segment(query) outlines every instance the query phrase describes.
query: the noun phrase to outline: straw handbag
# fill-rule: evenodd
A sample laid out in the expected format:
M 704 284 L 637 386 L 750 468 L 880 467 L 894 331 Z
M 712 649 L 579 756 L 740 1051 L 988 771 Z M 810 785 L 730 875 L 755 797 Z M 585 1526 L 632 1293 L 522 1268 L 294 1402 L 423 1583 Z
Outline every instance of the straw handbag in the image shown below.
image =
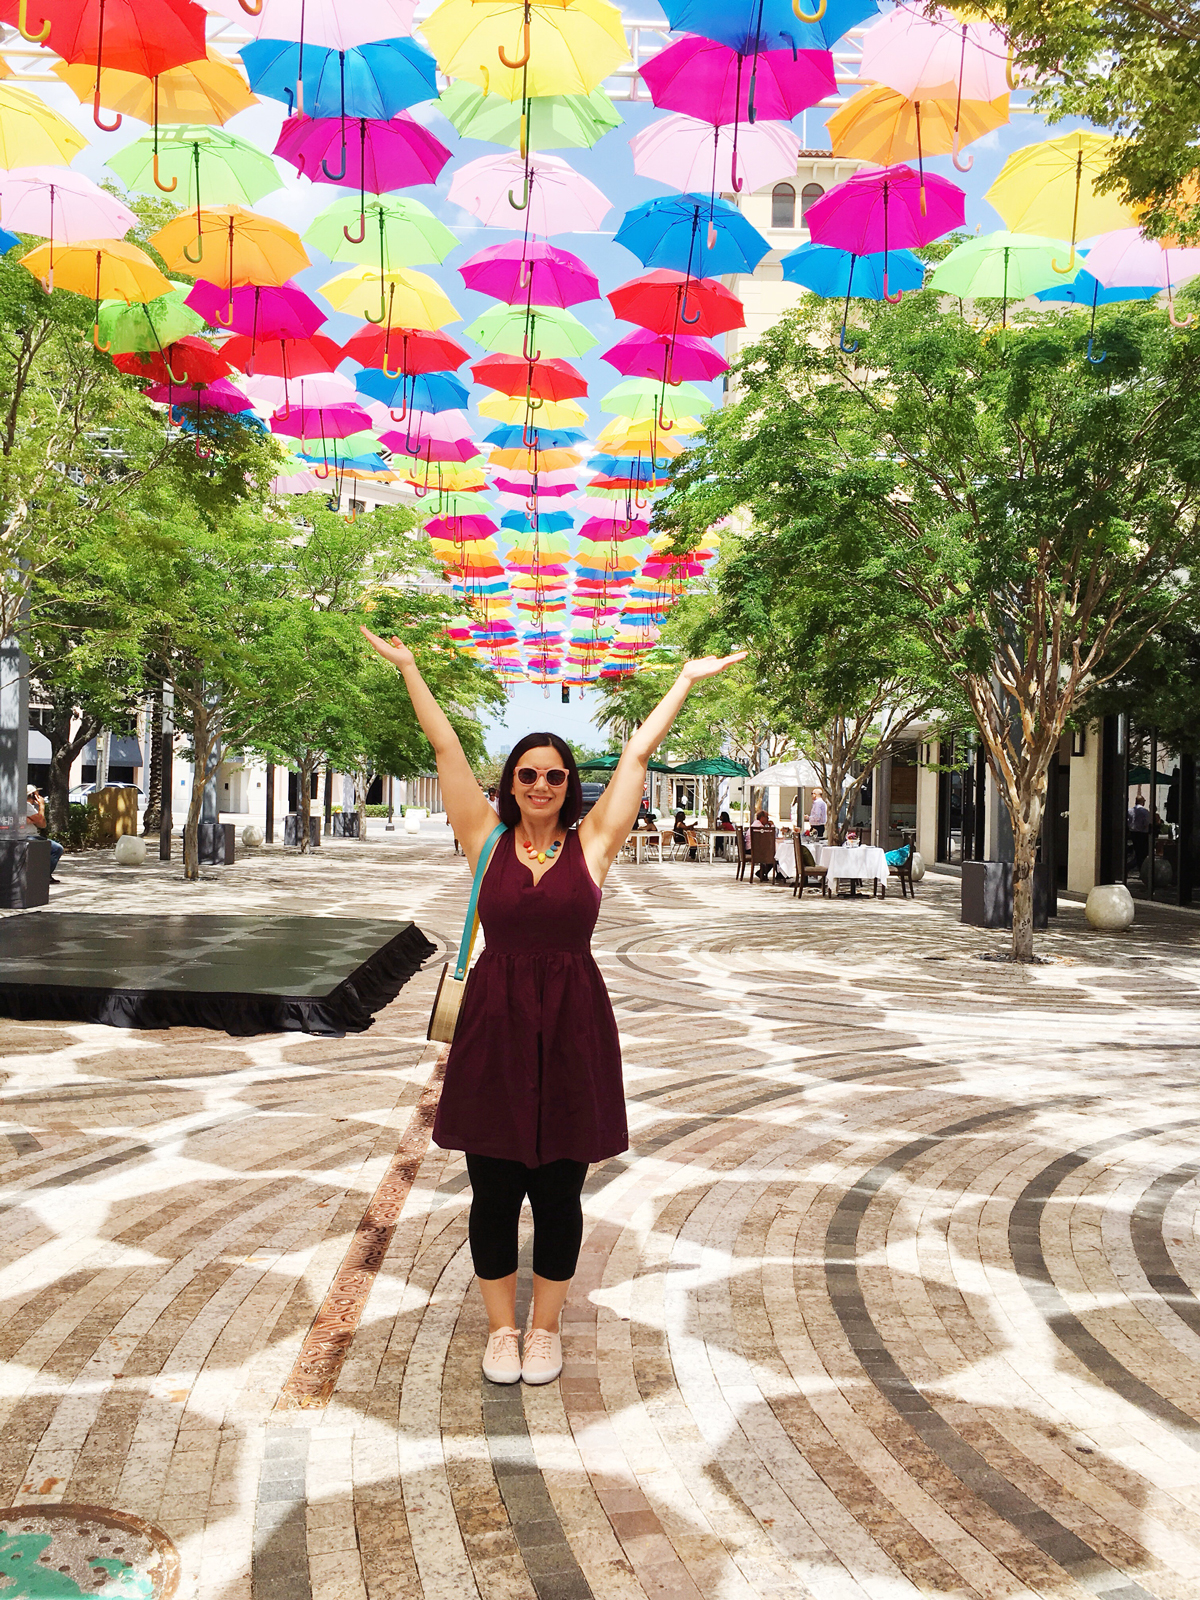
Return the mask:
M 479 926 L 477 904 L 481 884 L 495 846 L 501 835 L 507 830 L 501 823 L 495 828 L 483 847 L 477 864 L 456 964 L 452 971 L 448 961 L 443 967 L 428 1026 L 427 1039 L 448 1044 L 452 1042 L 462 1002 L 467 972 Z

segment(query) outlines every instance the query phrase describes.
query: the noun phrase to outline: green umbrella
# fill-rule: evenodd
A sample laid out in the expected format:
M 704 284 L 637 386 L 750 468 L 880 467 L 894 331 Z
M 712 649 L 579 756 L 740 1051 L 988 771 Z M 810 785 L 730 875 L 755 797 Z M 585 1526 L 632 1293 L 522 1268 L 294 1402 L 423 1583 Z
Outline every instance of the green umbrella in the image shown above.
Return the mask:
M 373 432 L 364 430 L 337 440 L 327 439 L 323 441 L 319 438 L 293 441 L 294 448 L 307 455 L 333 455 L 335 451 L 339 459 L 350 459 L 357 456 L 378 453 L 380 448 L 379 440 Z
M 926 283 L 926 287 L 962 298 L 994 297 L 1003 299 L 1002 322 L 1006 321 L 1007 299 L 1021 299 L 1062 282 L 1061 274 L 1055 271 L 1053 261 L 1071 248 L 1065 241 L 999 230 L 990 234 L 970 239 L 957 246 L 939 263 Z
M 142 304 L 128 304 L 120 300 L 104 301 L 101 306 L 98 319 L 98 339 L 115 354 L 158 350 L 186 335 L 197 333 L 204 325 L 204 319 L 184 303 L 193 286 L 189 285 Z
M 491 351 L 520 355 L 537 350 L 545 358 L 581 356 L 599 342 L 569 310 L 533 305 L 529 313 L 529 344 L 525 344 L 527 330 L 525 306 L 498 305 L 481 314 L 465 331 L 467 337 Z
M 1141 785 L 1148 785 L 1151 780 L 1150 770 L 1145 766 L 1130 766 L 1127 775 L 1127 781 L 1130 786 Z M 1174 781 L 1173 775 L 1161 773 L 1155 775 L 1155 787 L 1168 786 Z
M 604 90 L 598 87 L 588 95 L 557 95 L 528 98 L 527 150 L 591 147 L 606 133 L 620 126 L 623 119 Z M 516 149 L 521 147 L 522 101 L 511 102 L 501 95 L 488 93 L 464 79 L 458 79 L 433 103 L 463 136 L 510 146 Z
M 600 410 L 636 420 L 665 416 L 673 422 L 685 417 L 698 416 L 712 409 L 714 403 L 695 385 L 685 382 L 673 386 L 669 393 L 661 393 L 667 387 L 649 378 L 631 378 L 617 385 L 600 399 Z
M 427 501 L 423 502 L 421 508 L 421 516 L 458 517 L 463 516 L 494 515 L 494 507 L 482 495 L 460 491 L 444 491 L 439 494 L 435 488 L 430 489 Z
M 614 771 L 620 759 L 619 755 L 605 755 L 577 763 L 580 772 L 589 771 Z M 647 765 L 649 770 L 664 773 L 669 773 L 673 770 L 668 766 L 651 760 Z
M 306 242 L 325 253 L 330 259 L 379 264 L 380 275 L 396 269 L 443 261 L 459 240 L 423 203 L 409 197 L 379 196 L 370 198 L 362 208 L 358 196 L 336 201 L 318 215 L 303 236 Z
M 723 756 L 710 758 L 701 758 L 676 766 L 671 769 L 674 774 L 734 777 L 750 777 L 750 769 L 744 764 Z

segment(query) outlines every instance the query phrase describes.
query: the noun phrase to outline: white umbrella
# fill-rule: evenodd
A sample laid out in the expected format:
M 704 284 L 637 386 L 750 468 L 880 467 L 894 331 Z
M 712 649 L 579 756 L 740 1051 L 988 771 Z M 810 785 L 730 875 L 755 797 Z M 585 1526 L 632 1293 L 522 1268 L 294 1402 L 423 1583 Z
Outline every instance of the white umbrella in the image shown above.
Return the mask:
M 751 776 L 746 782 L 757 787 L 777 787 L 786 788 L 819 787 L 823 783 L 819 773 L 805 760 L 798 758 L 792 761 L 780 763 L 770 766 Z

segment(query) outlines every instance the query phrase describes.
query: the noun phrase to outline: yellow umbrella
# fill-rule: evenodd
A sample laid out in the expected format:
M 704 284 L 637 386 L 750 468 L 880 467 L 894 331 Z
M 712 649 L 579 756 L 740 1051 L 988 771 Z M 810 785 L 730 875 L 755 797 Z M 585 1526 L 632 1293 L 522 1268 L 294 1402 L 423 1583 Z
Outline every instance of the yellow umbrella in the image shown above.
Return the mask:
M 1065 276 L 1077 270 L 1075 245 L 1078 239 L 1135 225 L 1136 213 L 1113 194 L 1096 192 L 1096 180 L 1107 171 L 1117 140 L 1107 135 L 1078 132 L 1029 146 L 1009 156 L 985 197 L 1001 215 L 1010 231 L 1062 238 L 1065 217 L 1071 217 L 1070 258 L 1066 264 L 1053 263 L 1055 271 Z
M 99 102 L 102 107 L 131 116 L 146 123 L 219 125 L 257 102 L 242 73 L 234 65 L 210 46 L 206 59 L 187 63 L 153 78 L 109 67 L 101 69 Z M 53 62 L 51 69 L 72 91 L 82 103 L 93 103 L 96 85 L 96 70 L 93 65 Z
M 409 269 L 396 269 L 381 275 L 376 268 L 360 264 L 322 284 L 320 292 L 336 310 L 363 317 L 378 324 L 386 322 L 388 328 L 414 328 L 431 331 L 462 319 L 438 284 L 429 275 Z M 373 314 L 377 304 L 381 314 Z
M 477 468 L 458 463 L 436 463 L 436 479 L 429 473 L 428 492 L 432 494 L 440 490 L 462 492 L 469 492 L 485 487 L 486 481 L 484 473 Z M 427 470 L 424 462 L 420 466 L 400 465 L 400 458 L 394 458 L 395 473 L 401 480 L 426 488 Z
M 7 84 L 0 84 L 0 169 L 40 165 L 67 165 L 87 145 L 87 141 L 72 124 L 44 104 L 38 97 L 26 90 Z
M 666 451 L 669 442 L 663 439 L 656 416 L 635 422 L 623 417 L 616 417 L 601 430 L 597 436 L 598 442 L 606 445 L 636 443 L 650 445 L 653 441 L 657 453 L 659 445 Z M 671 432 L 675 434 L 689 434 L 697 431 L 704 425 L 699 419 L 692 417 L 680 417 L 673 421 Z
M 93 298 L 95 303 L 93 341 L 97 349 L 107 352 L 109 345 L 101 343 L 98 333 L 100 299 L 120 299 L 128 303 L 145 303 L 170 292 L 173 286 L 147 254 L 132 244 L 114 240 L 93 240 L 65 246 L 42 245 L 20 259 L 20 264 L 44 282 L 53 266 L 57 288 Z
M 0 79 L 5 79 L 12 76 L 12 70 L 4 58 L 0 56 Z
M 229 289 L 243 285 L 280 286 L 311 263 L 298 235 L 281 223 L 233 204 L 182 213 L 151 237 L 150 241 L 159 251 L 170 268 Z M 199 262 L 187 253 L 189 247 L 196 239 L 198 222 L 201 250 Z M 205 241 L 216 248 L 203 250 Z
M 450 77 L 464 79 L 513 103 L 524 98 L 564 94 L 587 95 L 630 59 L 620 10 L 604 0 L 489 0 L 444 0 L 420 26 L 441 70 Z
M 588 419 L 587 412 L 574 401 L 548 402 L 536 402 L 530 407 L 525 397 L 511 397 L 492 393 L 478 404 L 479 414 L 506 424 L 515 425 L 524 423 L 531 413 L 531 426 L 553 429 L 586 426 Z
M 882 83 L 859 91 L 826 122 L 835 156 L 855 158 L 885 166 L 905 161 L 914 156 L 923 164 L 924 155 L 950 153 L 1010 121 L 1009 95 L 1005 94 L 990 101 L 928 95 L 910 99 Z

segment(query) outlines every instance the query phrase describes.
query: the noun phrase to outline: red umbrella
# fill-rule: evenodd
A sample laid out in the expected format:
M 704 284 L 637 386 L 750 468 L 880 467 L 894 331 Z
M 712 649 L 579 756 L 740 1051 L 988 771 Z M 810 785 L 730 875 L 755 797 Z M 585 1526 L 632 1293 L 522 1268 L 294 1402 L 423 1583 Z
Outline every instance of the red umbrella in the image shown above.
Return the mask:
M 308 338 L 327 320 L 327 316 L 308 295 L 293 284 L 278 286 L 246 285 L 229 290 L 200 279 L 188 295 L 184 303 L 217 327 L 219 314 L 227 316 L 219 325 L 250 337 L 253 351 L 257 344 L 280 339 Z
M 683 331 L 706 338 L 746 325 L 742 303 L 733 293 L 716 280 L 691 278 L 677 270 L 657 269 L 632 279 L 606 296 L 618 318 L 635 323 L 653 332 L 672 336 Z
M 469 359 L 467 350 L 445 333 L 398 327 L 383 328 L 367 323 L 346 342 L 342 354 L 364 366 L 379 368 L 394 377 L 430 372 L 455 370 Z M 391 365 L 398 361 L 398 369 L 393 371 Z
M 113 364 L 119 370 L 157 385 L 192 386 L 209 384 L 227 375 L 237 364 L 228 358 L 225 350 L 218 351 L 206 341 L 194 335 L 187 335 L 164 347 L 161 351 L 120 353 L 113 356 Z
M 103 131 L 115 131 L 123 122 L 119 114 L 111 125 L 100 121 L 101 70 L 106 66 L 152 79 L 188 62 L 203 60 L 207 53 L 205 11 L 191 0 L 51 0 L 37 7 L 37 0 L 0 0 L 0 20 L 16 27 L 30 42 L 45 43 L 67 63 L 96 65 L 93 113 L 95 122 Z M 29 14 L 36 7 L 43 15 L 40 26 Z
M 334 371 L 343 359 L 343 349 L 333 339 L 321 334 L 313 334 L 306 338 L 259 339 L 258 344 L 247 334 L 238 334 L 224 342 L 220 351 L 237 368 L 249 374 L 278 376 L 289 378 Z
M 536 399 L 554 401 L 587 396 L 588 386 L 581 373 L 565 360 L 550 358 L 537 361 L 530 361 L 516 355 L 494 354 L 473 364 L 471 370 L 476 382 L 515 397 L 529 395 Z

